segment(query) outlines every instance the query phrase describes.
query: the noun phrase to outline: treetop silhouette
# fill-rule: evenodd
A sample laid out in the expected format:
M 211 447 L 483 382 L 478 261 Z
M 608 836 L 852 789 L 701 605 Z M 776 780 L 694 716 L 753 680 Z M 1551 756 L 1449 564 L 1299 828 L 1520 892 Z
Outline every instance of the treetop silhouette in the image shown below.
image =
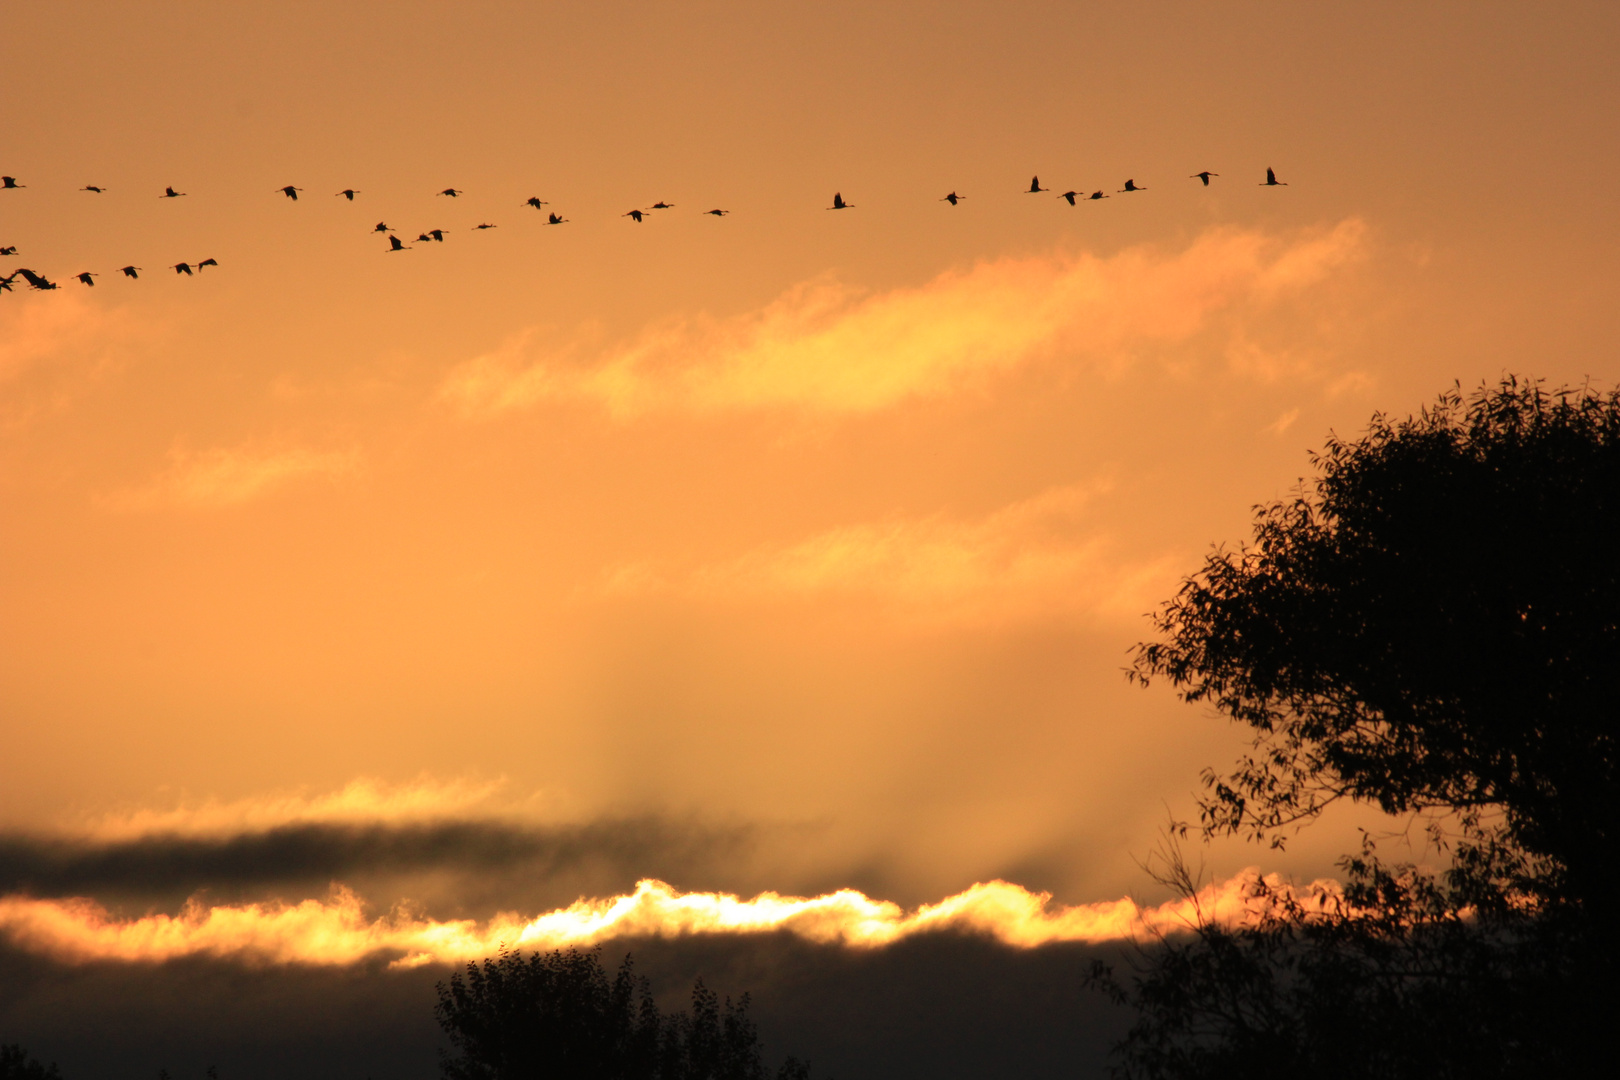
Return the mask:
M 452 1080 L 767 1080 L 762 1047 L 749 1013 L 750 997 L 722 1000 L 698 978 L 693 988 L 691 1013 L 661 1014 L 646 979 L 636 976 L 628 954 L 611 980 L 601 962 L 599 950 L 570 949 L 541 954 L 504 950 L 496 957 L 470 964 L 438 987 L 436 1017 L 457 1053 L 441 1057 L 442 1075 Z M 790 1056 L 777 1073 L 777 1080 L 810 1080 L 809 1066 Z
M 1465 398 L 1455 389 L 1419 415 L 1396 423 L 1377 415 L 1365 435 L 1351 442 L 1332 437 L 1314 461 L 1321 474 L 1292 500 L 1258 508 L 1252 545 L 1214 552 L 1155 620 L 1163 639 L 1138 646 L 1131 678 L 1167 677 L 1187 701 L 1204 701 L 1255 730 L 1255 751 L 1229 775 L 1206 773 L 1205 830 L 1284 842 L 1284 830 L 1342 798 L 1369 801 L 1392 813 L 1439 808 L 1478 823 L 1482 814 L 1500 813 L 1499 837 L 1541 861 L 1538 887 L 1577 902 L 1612 904 L 1620 862 L 1614 858 L 1620 670 L 1620 392 L 1545 391 L 1539 383 L 1510 379 Z

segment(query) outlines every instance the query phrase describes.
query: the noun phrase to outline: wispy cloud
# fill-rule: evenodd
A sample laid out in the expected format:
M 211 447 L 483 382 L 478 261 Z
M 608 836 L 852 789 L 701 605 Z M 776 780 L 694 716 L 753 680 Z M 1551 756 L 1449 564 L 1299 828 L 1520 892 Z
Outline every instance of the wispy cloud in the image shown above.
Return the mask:
M 616 595 L 674 592 L 706 598 L 809 597 L 845 596 L 886 602 L 903 610 L 928 612 L 930 616 L 979 621 L 1054 612 L 1135 618 L 1148 609 L 1175 578 L 1182 561 L 1173 553 L 1128 553 L 1086 513 L 1090 504 L 1113 486 L 1107 482 L 1056 488 L 975 519 L 955 519 L 940 515 L 839 526 L 789 544 L 762 547 L 729 561 L 674 574 L 646 564 L 624 564 L 608 571 L 606 589 Z
M 304 825 L 346 825 L 367 826 L 421 824 L 456 819 L 505 817 L 533 807 L 534 799 L 504 799 L 506 780 L 438 780 L 426 777 L 400 785 L 362 776 L 335 791 L 316 794 L 294 791 L 234 800 L 183 800 L 168 809 L 143 808 L 94 816 L 66 831 L 75 837 L 100 843 L 128 842 L 155 836 L 217 838 Z
M 6 295 L 0 302 L 0 423 L 13 424 L 65 405 L 84 384 L 118 362 L 118 357 L 140 341 L 150 342 L 161 330 L 147 317 L 137 317 L 125 308 L 110 308 L 74 293 L 58 293 L 42 297 Z
M 1052 897 L 1000 880 L 977 884 L 957 895 L 910 911 L 849 888 L 810 898 L 766 892 L 747 900 L 726 893 L 683 893 L 660 881 L 642 880 L 632 894 L 578 902 L 528 919 L 511 912 L 486 921 L 424 919 L 402 909 L 374 917 L 358 895 L 338 887 L 328 899 L 286 903 L 207 906 L 194 900 L 177 915 L 155 914 L 120 920 L 89 900 L 43 900 L 14 895 L 0 898 L 0 932 L 15 946 L 66 961 L 160 962 L 198 956 L 255 963 L 343 966 L 378 956 L 393 957 L 394 965 L 453 964 L 493 954 L 501 946 L 547 949 L 625 938 L 737 935 L 786 932 L 814 942 L 866 948 L 884 946 L 914 935 L 943 932 L 982 934 L 1014 947 L 1029 948 L 1056 942 L 1098 942 L 1176 931 L 1201 918 L 1233 923 L 1253 916 L 1262 878 L 1251 869 L 1225 882 L 1209 885 L 1196 898 L 1143 908 L 1130 899 L 1069 906 L 1052 903 Z M 1273 875 L 1262 880 L 1274 891 L 1285 886 Z M 1314 888 L 1332 890 L 1332 883 L 1318 882 Z
M 359 469 L 359 453 L 356 449 L 318 450 L 293 446 L 245 446 L 194 451 L 178 446 L 170 452 L 169 466 L 148 484 L 121 492 L 105 500 L 109 505 L 122 509 L 145 509 L 159 506 L 222 507 L 242 504 L 301 479 L 352 475 Z
M 1354 219 L 1328 229 L 1280 237 L 1231 227 L 1208 231 L 1179 253 L 1140 246 L 1106 258 L 1088 254 L 999 259 L 941 275 L 926 285 L 867 295 L 827 279 L 800 285 L 761 310 L 726 319 L 698 316 L 659 325 L 593 358 L 545 352 L 532 331 L 513 337 L 498 350 L 455 367 L 442 386 L 443 397 L 469 414 L 487 414 L 553 400 L 594 402 L 623 417 L 667 408 L 700 412 L 788 407 L 824 412 L 870 412 L 918 396 L 944 393 L 1060 353 L 1115 368 L 1140 351 L 1191 339 L 1221 314 L 1260 310 L 1318 284 L 1363 252 L 1365 227 Z

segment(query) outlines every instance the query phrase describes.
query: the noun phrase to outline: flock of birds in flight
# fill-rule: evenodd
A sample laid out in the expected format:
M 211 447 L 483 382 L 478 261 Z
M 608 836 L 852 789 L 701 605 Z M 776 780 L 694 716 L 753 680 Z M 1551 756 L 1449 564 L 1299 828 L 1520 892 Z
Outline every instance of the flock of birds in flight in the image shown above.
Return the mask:
M 56 290 L 59 285 L 32 269 L 18 268 L 8 275 L 0 275 L 0 292 L 11 291 L 19 276 L 31 289 L 41 291 Z M 378 221 L 371 232 L 387 234 L 387 254 L 409 250 L 413 245 L 400 239 L 386 222 Z M 192 276 L 209 267 L 219 267 L 217 260 L 211 257 L 195 262 L 180 262 L 166 267 L 178 275 Z M 1081 201 L 1095 201 L 1112 197 L 1101 190 L 1088 193 L 1071 189 L 1055 195 L 1074 207 Z M 547 214 L 546 225 L 561 225 L 570 221 L 554 211 L 543 210 L 551 203 L 532 195 L 522 205 Z M 661 200 L 649 207 L 632 209 L 620 215 L 639 225 L 649 213 L 673 209 L 675 205 Z M 421 232 L 413 243 L 443 243 L 447 229 L 435 228 Z M 12 176 L 0 176 L 0 192 L 27 188 Z M 296 202 L 305 189 L 287 184 L 274 191 Z M 837 191 L 828 210 L 843 210 L 856 208 Z M 144 268 L 127 264 L 114 272 L 130 279 L 137 279 Z M 93 287 L 98 273 L 84 270 L 72 276 L 84 285 Z M 1265 180 L 1257 186 L 1274 187 L 1288 185 L 1277 179 L 1273 168 L 1267 167 Z M 1143 192 L 1148 189 L 1128 178 L 1116 194 Z M 1206 188 L 1219 173 L 1205 169 L 1187 178 L 1200 180 Z M 1041 186 L 1038 175 L 1032 178 L 1025 194 L 1051 193 L 1051 189 Z M 363 192 L 349 187 L 333 194 L 352 203 Z M 953 191 L 937 200 L 955 206 L 968 197 Z M 188 194 L 168 185 L 159 199 L 183 198 Z M 442 197 L 459 198 L 464 190 L 447 188 L 435 193 Z M 108 189 L 92 184 L 78 190 L 97 195 L 102 194 Z M 17 256 L 18 247 L 0 245 L 0 256 Z M 717 208 L 703 212 L 718 218 L 729 214 L 730 210 Z M 493 229 L 496 225 L 485 222 L 472 227 L 472 232 Z

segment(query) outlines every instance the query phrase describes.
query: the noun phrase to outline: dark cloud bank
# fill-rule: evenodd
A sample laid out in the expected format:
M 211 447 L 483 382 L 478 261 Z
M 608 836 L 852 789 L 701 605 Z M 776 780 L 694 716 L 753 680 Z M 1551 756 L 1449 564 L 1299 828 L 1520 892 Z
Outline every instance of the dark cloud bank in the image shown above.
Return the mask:
M 651 815 L 563 825 L 539 825 L 487 820 L 454 820 L 407 824 L 303 823 L 213 837 L 163 833 L 117 842 L 0 830 L 0 894 L 21 893 L 36 897 L 89 896 L 121 916 L 175 910 L 193 896 L 214 904 L 323 897 L 334 882 L 385 908 L 402 898 L 434 918 L 487 918 L 499 911 L 539 912 L 565 906 L 580 898 L 627 894 L 641 878 L 658 878 L 686 891 L 717 891 L 751 895 L 768 890 L 811 896 L 847 887 L 910 907 L 943 897 L 894 872 L 889 861 L 869 853 L 840 865 L 812 864 L 796 857 L 804 842 L 817 838 L 814 827 L 706 822 Z M 1036 890 L 1058 884 L 1072 853 L 1003 867 L 1000 875 Z M 962 878 L 955 890 L 974 883 Z
M 1093 956 L 1117 957 L 1119 949 L 1065 944 L 1023 951 L 961 934 L 926 935 L 870 952 L 810 944 L 786 934 L 760 936 L 609 943 L 603 957 L 614 966 L 628 948 L 666 1006 L 682 1008 L 693 978 L 699 974 L 720 994 L 753 993 L 755 1016 L 771 1060 L 792 1052 L 811 1058 L 818 1078 L 1086 1077 L 1103 1075 L 1107 1048 L 1127 1019 L 1081 982 Z M 64 965 L 9 949 L 0 950 L 0 1040 L 20 1041 L 40 1058 L 59 1062 L 66 1080 L 156 1077 L 162 1067 L 176 1080 L 202 1080 L 206 1067 L 217 1064 L 221 1080 L 264 1080 L 287 1076 L 403 1080 L 435 1078 L 441 1040 L 432 1013 L 434 983 L 449 974 L 443 966 L 393 972 L 380 965 L 340 969 L 261 967 L 193 960 L 154 966 L 119 964 Z
M 116 909 L 173 908 L 197 893 L 214 902 L 324 895 L 331 882 L 341 882 L 382 903 L 407 895 L 439 917 L 484 917 L 498 909 L 544 910 L 579 899 L 628 891 L 640 877 L 658 877 L 688 888 L 747 889 L 746 875 L 725 868 L 747 865 L 755 831 L 740 827 L 730 829 L 644 818 L 542 828 L 489 821 L 456 821 L 409 825 L 358 825 L 300 824 L 215 838 L 160 834 L 116 843 L 0 832 L 0 894 L 20 892 L 39 897 L 90 896 Z

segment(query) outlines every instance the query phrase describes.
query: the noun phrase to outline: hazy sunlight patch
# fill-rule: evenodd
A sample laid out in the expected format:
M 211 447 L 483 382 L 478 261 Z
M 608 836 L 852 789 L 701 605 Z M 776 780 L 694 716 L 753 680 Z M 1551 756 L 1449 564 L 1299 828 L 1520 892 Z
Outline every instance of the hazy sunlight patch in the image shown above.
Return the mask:
M 959 520 L 940 515 L 838 526 L 793 543 L 759 548 L 733 560 L 675 574 L 641 563 L 617 566 L 607 572 L 606 589 L 614 595 L 673 593 L 712 599 L 848 596 L 952 621 L 991 621 L 1055 612 L 1136 619 L 1173 585 L 1183 561 L 1168 553 L 1153 556 L 1124 553 L 1112 536 L 1086 520 L 1086 506 L 1112 486 L 1105 482 L 1056 488 L 975 519 Z

